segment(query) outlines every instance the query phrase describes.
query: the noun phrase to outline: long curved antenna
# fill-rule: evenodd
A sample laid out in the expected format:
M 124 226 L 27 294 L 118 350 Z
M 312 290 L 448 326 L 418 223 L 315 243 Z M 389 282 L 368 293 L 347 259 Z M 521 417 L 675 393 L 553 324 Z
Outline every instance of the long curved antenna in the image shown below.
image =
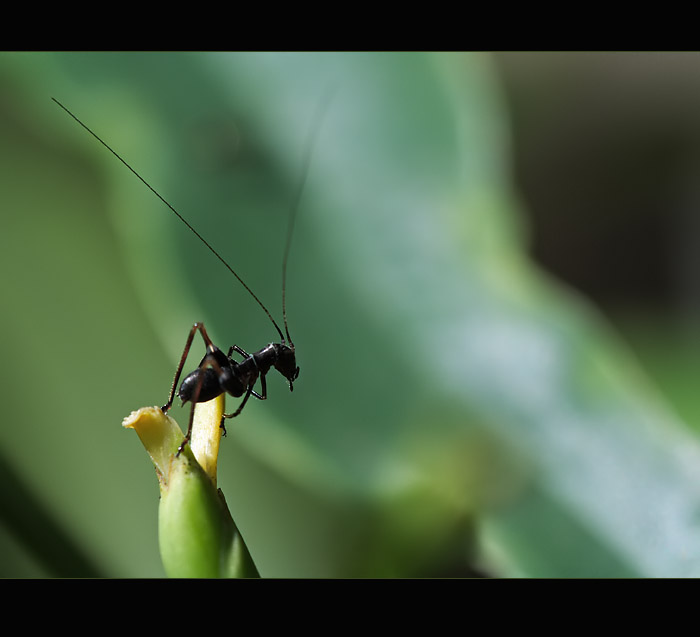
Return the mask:
M 328 90 L 318 104 L 305 144 L 301 172 L 292 201 L 288 222 L 286 241 L 282 265 L 282 312 L 285 331 L 289 343 L 293 348 L 293 343 L 289 334 L 286 309 L 286 281 L 287 265 L 295 223 L 301 198 L 308 175 L 312 154 L 322 122 L 335 91 L 335 87 Z
M 284 335 L 269 311 L 243 280 L 226 261 L 190 224 L 172 205 L 168 202 L 135 170 L 114 150 L 65 106 L 56 99 L 52 97 L 51 99 L 59 106 L 108 150 L 124 165 L 183 222 L 220 261 L 241 284 L 265 312 L 279 334 L 283 343 L 285 340 Z

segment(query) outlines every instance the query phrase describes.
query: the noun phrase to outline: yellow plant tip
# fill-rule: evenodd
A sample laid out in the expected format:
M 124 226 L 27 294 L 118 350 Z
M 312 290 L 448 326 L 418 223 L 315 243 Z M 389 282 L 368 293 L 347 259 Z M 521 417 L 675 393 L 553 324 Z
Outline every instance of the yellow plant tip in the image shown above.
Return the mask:
M 196 459 L 211 480 L 215 487 L 217 482 L 217 462 L 222 431 L 220 427 L 224 412 L 225 404 L 224 394 L 204 403 L 196 404 L 190 447 Z
M 145 407 L 133 412 L 123 420 L 122 425 L 126 428 L 130 428 L 135 430 L 154 464 L 160 481 L 166 478 L 168 474 L 170 459 L 176 451 L 184 436 L 178 424 L 158 407 Z
M 160 487 L 159 510 L 159 544 L 165 572 L 171 577 L 260 577 L 257 569 L 228 509 L 222 493 L 216 487 L 217 458 L 222 431 L 220 425 L 224 411 L 224 398 L 220 397 L 196 406 L 190 444 L 177 456 L 177 450 L 185 437 L 178 424 L 158 407 L 146 407 L 131 413 L 123 422 L 123 426 L 135 430 L 155 465 Z

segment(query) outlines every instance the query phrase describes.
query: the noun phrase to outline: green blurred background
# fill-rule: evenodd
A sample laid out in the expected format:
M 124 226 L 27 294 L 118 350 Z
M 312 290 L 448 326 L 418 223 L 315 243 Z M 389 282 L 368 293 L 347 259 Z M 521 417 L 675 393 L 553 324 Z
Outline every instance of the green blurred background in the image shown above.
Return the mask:
M 698 347 L 700 203 L 700 56 L 696 54 L 376 54 L 2 53 L 0 59 L 1 352 L 4 395 L 0 433 L 0 575 L 7 577 L 97 576 L 162 577 L 157 542 L 157 481 L 136 435 L 121 428 L 121 419 L 137 407 L 164 403 L 189 327 L 201 319 L 222 350 L 235 343 L 250 352 L 277 338 L 273 326 L 236 281 L 143 185 L 49 99 L 55 96 L 120 153 L 215 246 L 278 317 L 284 232 L 305 136 L 324 93 L 336 91 L 312 159 L 289 264 L 288 311 L 301 372 L 292 395 L 278 374 L 268 378 L 268 402 L 254 401 L 229 427 L 220 458 L 219 483 L 263 577 L 547 576 L 551 577 L 696 576 L 700 574 L 700 449 L 696 431 L 700 407 L 695 390 Z M 197 341 L 188 368 L 194 368 L 203 349 Z M 189 411 L 176 408 L 172 414 L 184 424 Z

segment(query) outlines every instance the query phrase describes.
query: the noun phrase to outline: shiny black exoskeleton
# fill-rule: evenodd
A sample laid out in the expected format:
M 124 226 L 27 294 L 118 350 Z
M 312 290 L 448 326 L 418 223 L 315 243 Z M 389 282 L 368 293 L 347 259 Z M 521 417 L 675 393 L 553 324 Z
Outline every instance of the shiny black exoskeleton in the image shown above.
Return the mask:
M 224 354 L 209 338 L 203 323 L 195 323 L 190 331 L 171 389 L 168 402 L 161 408 L 165 414 L 172 405 L 176 391 L 183 403 L 188 402 L 195 404 L 209 401 L 224 393 L 237 397 L 244 396 L 243 400 L 235 412 L 223 415 L 221 427 L 225 418 L 232 418 L 240 414 L 251 395 L 261 400 L 267 399 L 266 375 L 273 367 L 288 380 L 290 391 L 293 391 L 293 381 L 297 379 L 299 371 L 296 361 L 294 345 L 283 343 L 271 343 L 252 355 L 235 345 L 230 347 L 228 354 Z M 185 377 L 178 390 L 177 385 L 194 337 L 198 330 L 201 334 L 206 346 L 206 354 L 196 369 Z M 177 452 L 180 453 L 190 439 L 193 421 L 194 409 L 192 409 L 187 433 Z M 231 357 L 234 351 L 244 357 L 244 361 L 238 362 Z M 261 394 L 255 391 L 254 386 L 260 378 Z
M 235 397 L 243 396 L 256 382 L 260 377 L 262 395 L 251 389 L 250 393 L 260 399 L 266 399 L 266 375 L 273 366 L 289 381 L 290 392 L 293 390 L 293 381 L 299 376 L 299 368 L 296 364 L 295 351 L 285 344 L 271 343 L 253 354 L 241 353 L 246 357 L 241 363 L 231 359 L 231 352 L 236 348 L 232 348 L 227 356 L 217 347 L 206 354 L 196 369 L 185 377 L 177 393 L 183 404 L 187 402 L 206 402 L 215 398 L 225 392 Z

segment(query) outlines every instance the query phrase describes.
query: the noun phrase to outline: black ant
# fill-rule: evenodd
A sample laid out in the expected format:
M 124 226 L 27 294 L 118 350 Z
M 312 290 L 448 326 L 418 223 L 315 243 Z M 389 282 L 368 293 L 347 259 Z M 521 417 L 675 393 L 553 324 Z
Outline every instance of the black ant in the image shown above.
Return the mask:
M 189 401 L 192 405 L 187 432 L 177 451 L 178 456 L 190 440 L 196 403 L 209 401 L 224 393 L 244 399 L 234 412 L 222 415 L 221 426 L 225 434 L 224 419 L 236 417 L 241 413 L 251 395 L 261 400 L 267 399 L 266 375 L 273 367 L 288 381 L 290 390 L 293 391 L 293 382 L 299 377 L 299 368 L 296 363 L 295 347 L 289 334 L 286 312 L 286 277 L 288 256 L 296 217 L 303 189 L 308 173 L 312 149 L 320 126 L 321 116 L 325 111 L 327 99 L 319 103 L 320 109 L 308 137 L 303 160 L 301 176 L 294 194 L 288 224 L 282 271 L 282 310 L 285 333 L 283 333 L 267 308 L 219 253 L 138 173 L 113 149 L 58 100 L 51 98 L 123 164 L 177 216 L 223 264 L 243 286 L 264 311 L 280 336 L 280 343 L 271 343 L 251 355 L 236 345 L 231 346 L 226 355 L 212 343 L 202 322 L 197 322 L 192 326 L 166 403 L 161 408 L 165 414 L 171 408 L 176 392 L 183 404 Z M 178 390 L 178 383 L 196 332 L 201 334 L 206 347 L 206 353 L 196 369 L 185 377 Z M 234 351 L 244 358 L 240 363 L 231 357 Z M 254 387 L 259 378 L 262 393 L 255 392 Z

